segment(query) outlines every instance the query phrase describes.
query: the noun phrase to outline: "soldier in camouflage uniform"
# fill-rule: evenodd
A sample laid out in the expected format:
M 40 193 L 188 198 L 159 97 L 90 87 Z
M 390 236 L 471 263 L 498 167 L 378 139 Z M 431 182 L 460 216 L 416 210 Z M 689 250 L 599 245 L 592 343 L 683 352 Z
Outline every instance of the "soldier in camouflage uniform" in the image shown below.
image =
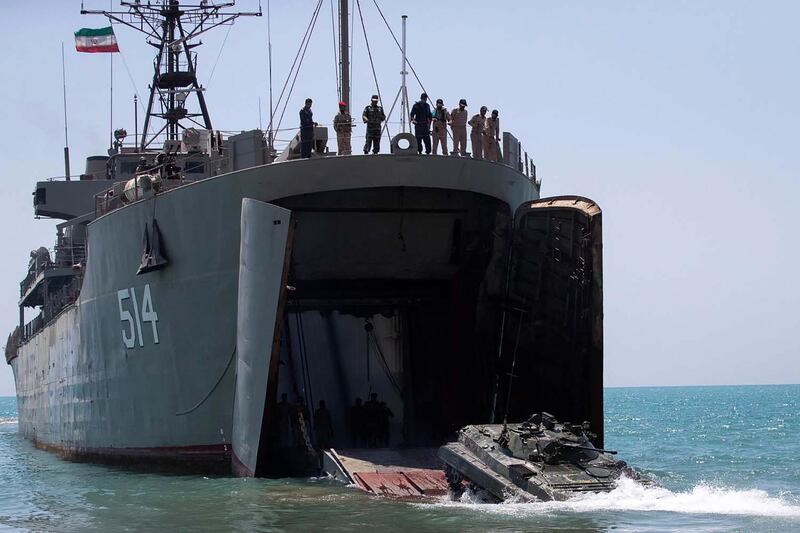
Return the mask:
M 353 126 L 352 122 L 352 118 L 349 112 L 347 111 L 345 102 L 339 101 L 339 113 L 334 117 L 333 126 L 337 136 L 337 155 L 351 155 L 351 135 Z
M 485 117 L 487 110 L 486 106 L 482 106 L 480 110 L 480 114 L 476 114 L 470 119 L 469 124 L 471 128 L 472 157 L 478 159 L 483 159 L 483 152 L 482 143 L 486 117 Z
M 494 109 L 489 117 L 485 119 L 485 127 L 483 141 L 484 155 L 486 159 L 496 162 L 499 160 L 499 153 L 498 149 L 499 145 L 499 115 L 498 110 Z
M 366 142 L 364 146 L 364 155 L 368 154 L 371 147 L 374 154 L 380 153 L 381 124 L 386 118 L 382 107 L 378 105 L 378 95 L 373 95 L 371 99 L 371 104 L 365 107 L 362 117 L 363 122 L 367 125 L 366 138 Z
M 451 117 L 451 127 L 453 136 L 454 146 L 453 154 L 458 153 L 462 156 L 466 156 L 466 135 L 467 111 L 466 109 L 467 103 L 465 99 L 461 99 L 458 107 L 453 109 L 450 113 Z
M 437 155 L 437 146 L 441 144 L 443 156 L 448 154 L 447 143 L 447 125 L 452 120 L 449 112 L 443 105 L 443 99 L 437 99 L 436 103 L 436 107 L 433 114 L 433 154 Z

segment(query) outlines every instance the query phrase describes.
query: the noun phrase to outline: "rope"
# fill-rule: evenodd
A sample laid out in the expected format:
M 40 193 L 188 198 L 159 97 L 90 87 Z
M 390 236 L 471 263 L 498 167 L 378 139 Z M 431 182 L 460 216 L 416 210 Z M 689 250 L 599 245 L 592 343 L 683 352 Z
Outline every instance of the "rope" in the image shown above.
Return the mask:
M 322 6 L 323 0 L 319 0 L 318 4 L 312 19 L 312 23 L 302 50 L 302 55 L 300 56 L 300 60 L 294 73 L 294 77 L 289 88 L 289 92 L 284 102 L 284 106 L 282 110 L 280 118 L 278 122 L 278 127 L 279 129 L 292 93 L 309 44 L 311 35 L 312 34 Z
M 130 81 L 135 94 L 137 98 L 137 102 L 142 111 L 145 112 L 144 106 L 142 102 L 142 98 L 139 96 L 134 79 L 131 73 L 124 55 L 123 55 L 121 48 L 119 53 L 122 60 Z
M 219 61 L 232 28 L 233 28 L 233 24 L 229 25 L 214 64 L 211 71 L 208 81 L 206 83 L 206 88 L 209 87 L 212 80 Z
M 403 396 L 402 389 L 396 381 L 393 376 L 383 353 L 378 342 L 373 329 L 373 331 L 368 332 L 369 338 L 370 337 L 379 357 L 379 359 L 382 364 L 385 373 L 390 383 L 397 393 L 400 398 L 404 397 Z
M 334 67 L 335 73 L 337 94 L 340 101 L 343 100 L 342 96 L 340 83 L 339 78 L 339 71 L 338 67 L 339 63 L 337 36 L 335 23 L 334 12 L 334 0 L 330 0 L 331 10 L 331 15 L 332 35 L 334 43 L 333 49 L 334 57 Z
M 204 397 L 197 403 L 192 407 L 186 410 L 177 412 L 176 411 L 175 416 L 180 416 L 188 414 L 194 411 L 202 405 L 211 395 L 221 382 L 223 378 L 226 374 L 233 360 L 236 353 L 236 346 L 234 349 L 225 368 L 215 383 Z
M 360 4 L 360 0 L 354 0 L 358 9 L 362 29 L 364 36 L 369 59 L 372 72 L 376 87 L 376 91 L 380 102 L 383 103 L 383 100 L 380 91 L 377 77 L 369 43 L 364 22 L 363 15 Z M 384 130 L 387 133 L 387 137 L 391 140 L 391 136 L 388 130 L 388 126 L 384 125 Z
M 301 41 L 301 43 L 290 69 L 289 73 L 276 103 L 276 107 L 279 106 L 292 75 L 307 38 L 309 38 L 309 32 L 313 30 L 313 25 L 315 24 L 316 18 L 323 0 L 319 0 L 305 33 Z M 270 129 L 274 121 L 274 110 L 270 117 Z

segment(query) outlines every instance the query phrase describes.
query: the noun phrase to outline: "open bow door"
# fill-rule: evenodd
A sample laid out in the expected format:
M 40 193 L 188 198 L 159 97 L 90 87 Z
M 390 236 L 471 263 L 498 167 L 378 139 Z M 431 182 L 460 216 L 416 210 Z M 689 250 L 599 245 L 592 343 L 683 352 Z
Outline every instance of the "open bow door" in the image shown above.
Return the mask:
M 233 426 L 233 472 L 240 476 L 249 477 L 260 475 L 269 467 L 276 399 L 280 341 L 280 325 L 282 321 L 293 233 L 291 212 L 283 208 L 245 197 L 242 202 L 237 328 L 237 355 Z
M 496 418 L 502 420 L 506 414 L 508 421 L 522 421 L 534 412 L 547 411 L 563 421 L 578 423 L 589 420 L 592 432 L 597 434 L 596 445 L 603 446 L 603 333 L 601 209 L 592 200 L 574 196 L 561 196 L 525 203 L 515 212 L 507 297 L 499 362 Z

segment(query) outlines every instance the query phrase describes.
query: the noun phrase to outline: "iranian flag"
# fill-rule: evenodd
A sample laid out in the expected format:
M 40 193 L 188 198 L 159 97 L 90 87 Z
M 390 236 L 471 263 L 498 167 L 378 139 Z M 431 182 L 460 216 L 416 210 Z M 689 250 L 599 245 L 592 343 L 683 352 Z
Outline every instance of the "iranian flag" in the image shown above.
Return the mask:
M 98 53 L 108 53 L 119 52 L 119 48 L 112 27 L 108 27 L 96 29 L 83 28 L 75 33 L 75 44 L 77 52 Z

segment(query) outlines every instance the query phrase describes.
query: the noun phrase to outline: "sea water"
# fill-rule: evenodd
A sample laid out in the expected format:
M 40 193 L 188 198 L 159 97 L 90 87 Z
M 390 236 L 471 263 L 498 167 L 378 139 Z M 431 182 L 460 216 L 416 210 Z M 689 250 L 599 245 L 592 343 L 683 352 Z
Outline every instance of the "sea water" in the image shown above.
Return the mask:
M 566 502 L 483 504 L 469 494 L 455 502 L 442 498 L 425 503 L 399 502 L 370 496 L 326 479 L 271 480 L 151 474 L 63 460 L 35 448 L 17 433 L 15 399 L 0 397 L 0 530 L 43 531 L 318 531 L 324 529 L 339 531 L 594 531 L 800 531 L 800 385 L 771 386 L 690 387 L 606 389 L 605 393 L 606 447 L 619 450 L 619 457 L 656 478 L 662 487 L 646 488 L 625 480 L 611 493 L 582 495 Z

